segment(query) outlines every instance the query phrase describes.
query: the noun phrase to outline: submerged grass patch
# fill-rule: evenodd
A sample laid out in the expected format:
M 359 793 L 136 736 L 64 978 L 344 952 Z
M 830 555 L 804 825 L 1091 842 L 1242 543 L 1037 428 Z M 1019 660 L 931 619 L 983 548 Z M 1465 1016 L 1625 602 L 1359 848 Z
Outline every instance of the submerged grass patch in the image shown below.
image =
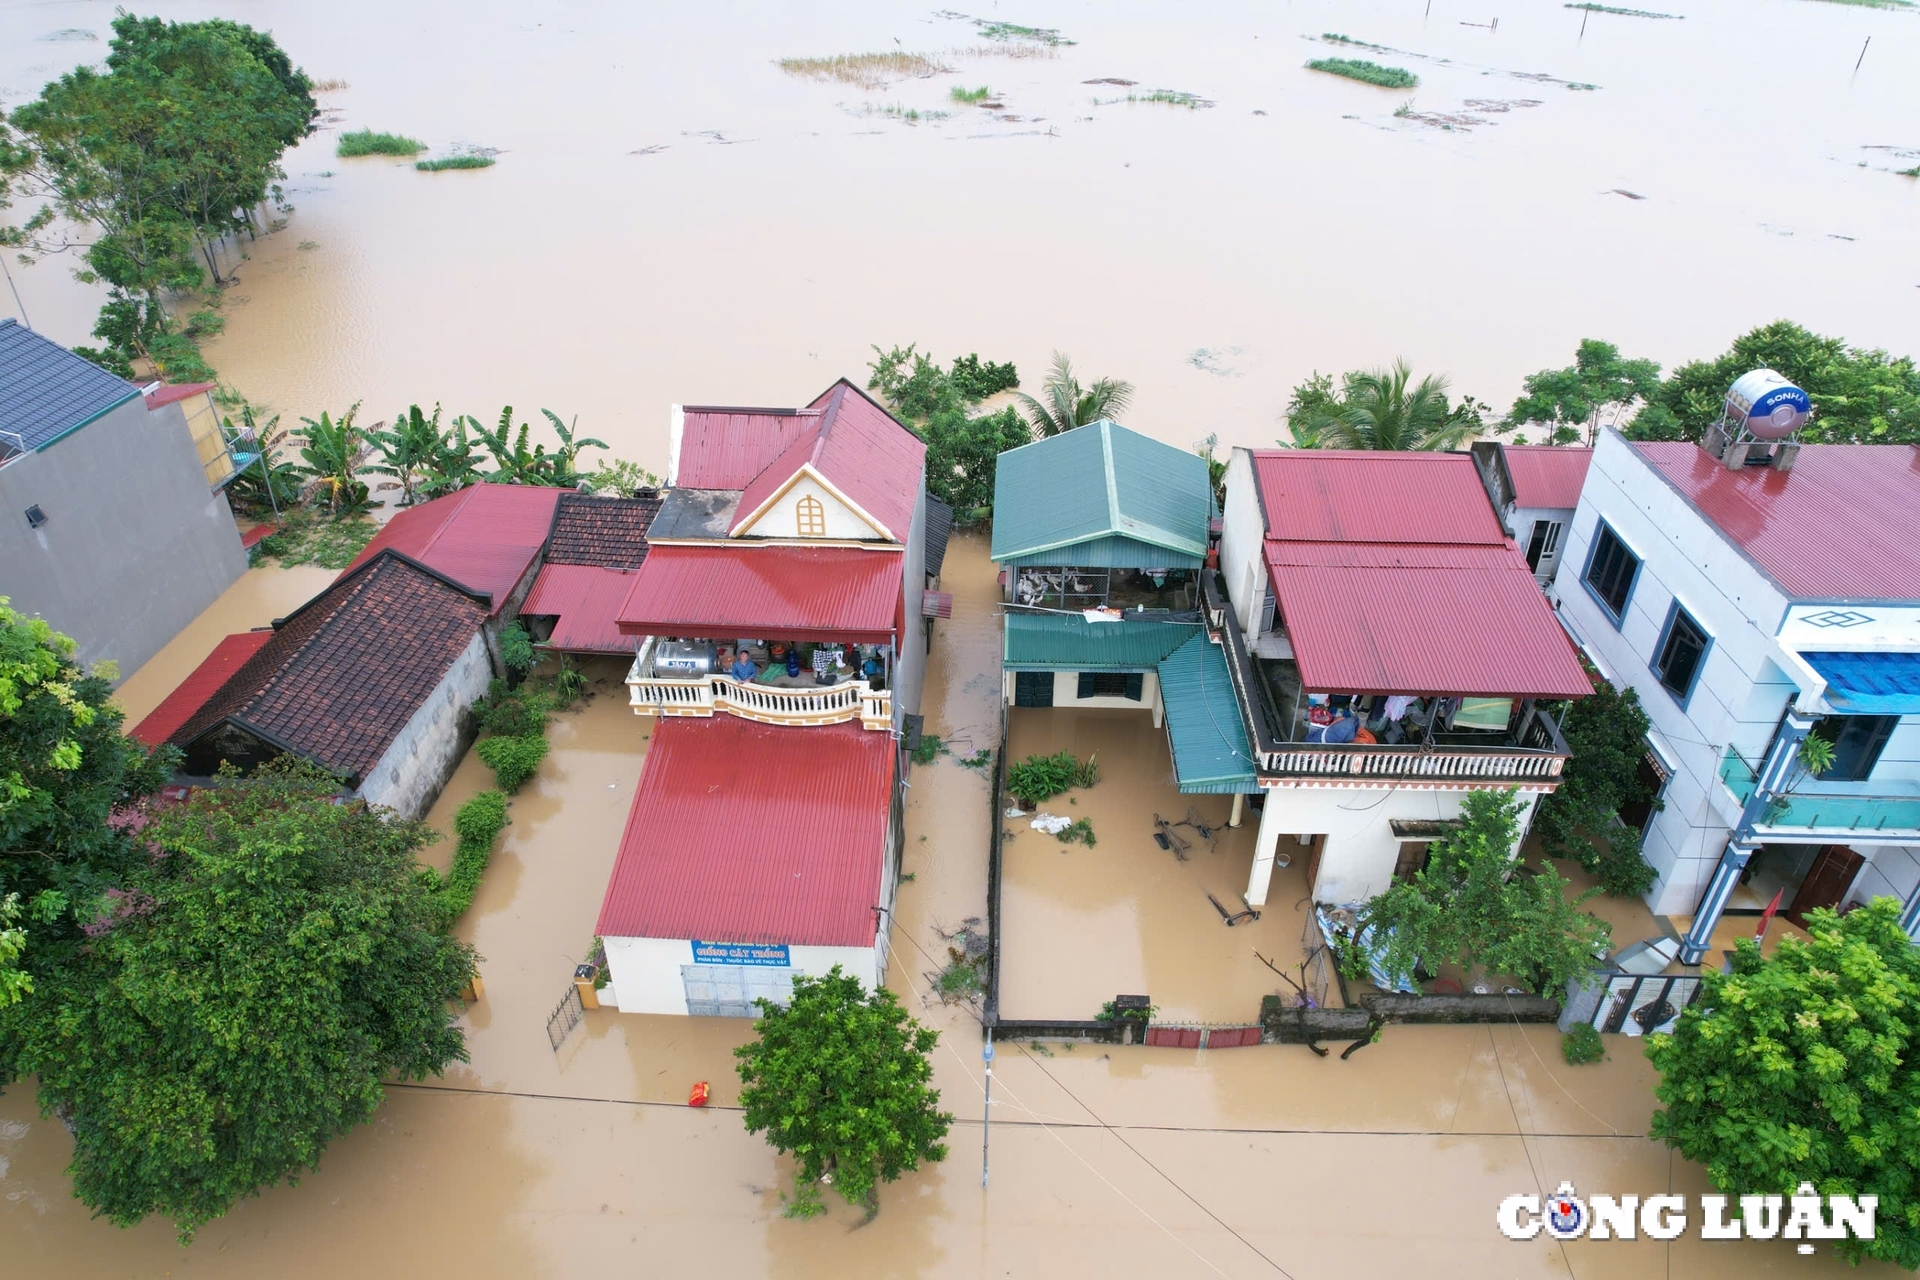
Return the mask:
M 975 19 L 980 35 L 984 38 L 997 41 L 1027 41 L 1052 47 L 1071 46 L 1077 42 L 1066 38 L 1056 29 L 1031 27 L 1012 23 Z
M 1403 89 L 1417 87 L 1419 78 L 1403 68 L 1381 66 L 1370 61 L 1353 59 L 1317 59 L 1306 64 L 1308 69 L 1340 76 L 1380 87 Z
M 788 74 L 806 78 L 841 82 L 865 89 L 880 89 L 892 80 L 907 78 L 926 78 L 952 70 L 932 55 L 897 51 L 884 53 L 844 54 L 827 57 L 783 58 L 778 60 L 779 67 Z
M 1328 32 L 1322 34 L 1321 39 L 1326 42 L 1346 45 L 1382 51 L 1387 51 L 1386 47 L 1376 44 L 1352 38 L 1344 34 Z
M 951 99 L 956 102 L 966 104 L 977 104 L 994 96 L 988 86 L 983 86 L 973 89 L 968 89 L 963 86 L 955 85 L 950 92 Z
M 250 550 L 250 563 L 257 565 L 270 558 L 277 559 L 282 568 L 310 564 L 333 570 L 343 569 L 359 554 L 378 531 L 377 523 L 363 517 L 334 518 L 318 515 L 303 506 L 285 511 L 280 530 L 263 539 Z
M 493 166 L 497 161 L 491 156 L 475 154 L 463 154 L 454 156 L 436 158 L 416 162 L 415 167 L 418 171 L 433 172 L 445 170 L 461 170 L 480 169 Z
M 1156 89 L 1144 94 L 1129 94 L 1124 101 L 1131 103 L 1157 103 L 1195 109 L 1214 106 L 1213 102 L 1190 92 Z
M 412 156 L 428 149 L 427 144 L 404 135 L 364 129 L 342 134 L 339 139 L 338 155 L 347 158 L 371 155 Z
M 1651 19 L 1664 19 L 1679 20 L 1684 19 L 1684 15 L 1680 15 L 1626 8 L 1619 8 L 1596 3 L 1566 3 L 1562 6 L 1568 9 L 1602 13 L 1618 16 L 1627 16 Z
M 1913 0 L 1820 0 L 1822 2 L 1880 9 L 1912 10 L 1918 7 Z

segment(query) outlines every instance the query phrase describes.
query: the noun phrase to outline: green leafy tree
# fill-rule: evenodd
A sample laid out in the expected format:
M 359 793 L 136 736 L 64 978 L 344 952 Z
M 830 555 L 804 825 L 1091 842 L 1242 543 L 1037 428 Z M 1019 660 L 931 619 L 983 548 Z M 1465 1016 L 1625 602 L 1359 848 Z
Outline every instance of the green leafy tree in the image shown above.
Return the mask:
M 1320 448 L 1318 423 L 1326 421 L 1341 401 L 1333 376 L 1315 370 L 1306 381 L 1293 388 L 1284 412 L 1284 420 L 1288 429 L 1288 436 L 1275 442 L 1283 448 Z
M 542 413 L 548 420 L 560 443 L 554 455 L 557 461 L 554 471 L 555 483 L 565 486 L 573 486 L 580 478 L 578 463 L 579 452 L 587 448 L 609 449 L 606 443 L 596 438 L 576 436 L 577 416 L 570 422 L 565 422 L 551 410 L 542 409 Z
M 97 1212 L 124 1227 L 155 1213 L 172 1219 L 183 1242 L 245 1197 L 316 1167 L 328 1142 L 372 1117 L 389 1078 L 422 1079 L 467 1056 L 451 1005 L 474 970 L 473 950 L 442 932 L 442 905 L 416 868 L 416 854 L 436 837 L 424 824 L 399 821 L 362 803 L 337 803 L 338 782 L 306 764 L 286 758 L 179 803 L 144 810 L 135 839 L 141 851 L 109 889 L 82 905 L 82 937 L 56 947 L 36 971 L 33 995 L 0 1015 L 10 1077 L 37 1075 L 41 1109 L 66 1121 L 74 1136 L 74 1192 Z
M 357 477 L 370 452 L 366 437 L 354 422 L 359 406 L 357 402 L 337 421 L 324 411 L 319 419 L 303 418 L 302 470 L 310 479 L 309 488 L 311 495 L 337 517 L 356 513 L 367 509 L 369 496 L 368 486 Z
M 1295 440 L 1312 439 L 1312 447 L 1366 450 L 1445 450 L 1457 448 L 1473 438 L 1482 424 L 1470 408 L 1464 413 L 1456 410 L 1447 397 L 1448 378 L 1430 373 L 1414 385 L 1407 361 L 1398 359 L 1390 368 L 1347 373 L 1337 396 L 1310 381 L 1296 390 L 1288 412 L 1291 427 L 1298 412 L 1305 435 L 1295 429 Z
M 1520 800 L 1506 792 L 1483 790 L 1466 793 L 1460 825 L 1432 846 L 1427 867 L 1368 902 L 1359 914 L 1358 930 L 1371 929 L 1381 966 L 1396 979 L 1411 980 L 1418 968 L 1434 972 L 1441 964 L 1457 963 L 1470 972 L 1513 976 L 1541 995 L 1560 993 L 1570 978 L 1592 969 L 1610 934 L 1610 925 L 1579 909 L 1598 889 L 1569 899 L 1567 882 L 1549 866 L 1530 876 L 1515 865 Z M 1344 963 L 1351 977 L 1366 978 L 1367 957 L 1348 947 Z
M 1621 810 L 1657 803 L 1653 788 L 1640 774 L 1650 722 L 1633 688 L 1620 690 L 1602 679 L 1591 696 L 1573 701 L 1560 726 L 1570 753 L 1557 790 L 1540 801 L 1534 824 L 1548 855 L 1572 859 L 1599 878 L 1600 885 L 1609 896 L 1636 897 L 1650 890 L 1658 875 L 1642 856 L 1640 832 L 1617 820 Z
M 0 898 L 0 1009 L 15 1004 L 33 991 L 32 977 L 21 966 L 20 962 L 26 948 L 26 932 L 18 923 L 21 912 L 18 893 L 10 893 Z
M 1645 1052 L 1661 1074 L 1651 1134 L 1705 1168 L 1714 1186 L 1731 1195 L 1790 1194 L 1805 1180 L 1823 1194 L 1877 1195 L 1876 1239 L 1837 1241 L 1837 1249 L 1855 1261 L 1870 1257 L 1920 1269 L 1920 1008 L 1920 954 L 1899 924 L 1900 903 L 1882 896 L 1840 918 L 1827 909 L 1807 913 L 1808 939 L 1782 938 L 1772 958 L 1763 958 L 1752 938 L 1737 941 L 1729 974 L 1703 971 L 1701 996 L 1681 1015 L 1673 1034 L 1650 1036 Z
M 1564 369 L 1540 371 L 1524 379 L 1524 394 L 1516 400 L 1508 416 L 1508 426 L 1540 425 L 1547 432 L 1545 443 L 1554 445 L 1593 444 L 1603 423 L 1617 425 L 1629 406 L 1652 399 L 1659 387 L 1660 366 L 1651 360 L 1622 358 L 1616 345 L 1595 339 L 1582 339 L 1577 349 L 1574 365 Z
M 381 490 L 400 489 L 400 506 L 412 506 L 432 472 L 445 433 L 440 425 L 441 409 L 437 404 L 430 418 L 415 404 L 396 417 L 392 427 L 377 426 L 366 431 L 366 439 L 379 460 L 365 468 L 368 472 L 389 477 L 389 481 L 378 486 Z
M 599 459 L 594 470 L 579 477 L 579 487 L 587 493 L 627 497 L 633 496 L 641 488 L 659 488 L 663 485 L 660 477 L 636 463 L 621 459 Z
M 1676 367 L 1625 431 L 1635 439 L 1697 441 L 1722 414 L 1725 394 L 1737 377 L 1758 367 L 1772 368 L 1808 392 L 1814 407 L 1814 417 L 1800 433 L 1801 440 L 1818 443 L 1920 444 L 1920 372 L 1911 356 L 1894 357 L 1882 350 L 1850 347 L 1843 339 L 1818 335 L 1785 320 L 1764 325 L 1737 338 L 1729 351 L 1710 361 L 1695 361 Z
M 1028 415 L 1033 431 L 1040 437 L 1051 437 L 1102 419 L 1113 419 L 1129 407 L 1134 391 L 1132 383 L 1104 377 L 1083 388 L 1064 353 L 1055 352 L 1051 370 L 1042 385 L 1041 399 L 1020 392 L 1017 399 Z
M 748 1132 L 765 1133 L 770 1145 L 794 1158 L 798 1206 L 817 1205 L 815 1184 L 827 1178 L 848 1201 L 877 1212 L 879 1185 L 948 1154 L 943 1141 L 954 1117 L 939 1110 L 929 1057 L 939 1034 L 914 1020 L 885 987 L 868 994 L 857 979 L 835 965 L 825 976 L 796 975 L 791 1003 L 783 1008 L 761 998 L 756 1040 L 735 1050 L 742 1087 L 740 1099 Z
M 876 346 L 869 384 L 927 445 L 926 481 L 929 494 L 953 507 L 958 521 L 969 522 L 990 514 L 998 454 L 1032 441 L 1031 428 L 1014 406 L 976 416 L 973 411 L 985 396 L 1017 386 L 1017 373 L 1011 364 L 980 363 L 976 354 L 955 361 L 951 372 L 911 345 L 884 353 Z

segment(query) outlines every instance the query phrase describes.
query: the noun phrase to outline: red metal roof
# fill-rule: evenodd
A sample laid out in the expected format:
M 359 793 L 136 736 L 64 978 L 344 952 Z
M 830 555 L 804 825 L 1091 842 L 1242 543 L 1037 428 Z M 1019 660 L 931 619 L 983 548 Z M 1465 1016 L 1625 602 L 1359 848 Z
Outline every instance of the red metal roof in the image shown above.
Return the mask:
M 1584 447 L 1530 446 L 1504 445 L 1502 451 L 1515 492 L 1515 505 L 1526 508 L 1575 509 L 1594 450 Z
M 270 628 L 229 635 L 223 638 L 208 656 L 130 732 L 130 736 L 150 747 L 156 746 L 166 741 L 202 708 L 234 672 L 273 637 L 274 631 Z
M 1514 545 L 1434 545 L 1285 542 L 1268 540 L 1264 551 L 1304 689 L 1315 692 L 1432 694 L 1535 697 L 1582 697 L 1593 691 L 1574 650 Z
M 1476 544 L 1499 545 L 1507 538 L 1494 512 L 1471 455 L 1454 453 L 1316 450 L 1255 451 L 1253 464 L 1268 523 L 1268 537 L 1302 541 Z
M 1920 510 L 1920 445 L 1805 445 L 1788 473 L 1760 467 L 1730 472 L 1694 444 L 1676 442 L 1635 444 L 1642 457 L 1793 598 L 1848 600 L 1920 600 L 1920 541 L 1913 525 Z
M 550 487 L 480 484 L 396 513 L 340 577 L 344 577 L 384 549 L 394 548 L 474 591 L 489 593 L 496 614 L 546 542 L 562 490 Z
M 680 487 L 742 490 L 802 435 L 817 427 L 821 414 L 815 410 L 770 409 L 688 406 L 683 408 L 682 432 L 676 470 L 669 483 Z
M 923 481 L 925 444 L 845 379 L 838 380 L 808 408 L 821 411 L 815 429 L 807 430 L 745 487 L 732 529 L 737 531 L 768 501 L 781 492 L 800 469 L 808 465 L 830 485 L 877 522 L 888 540 L 905 544 Z
M 631 588 L 618 614 L 619 629 L 628 635 L 843 640 L 872 643 L 887 642 L 902 620 L 904 551 L 837 546 L 717 542 L 700 545 L 653 545 L 644 564 L 631 577 Z
M 724 714 L 707 721 L 664 719 L 655 729 L 595 931 L 601 936 L 691 939 L 722 942 L 865 947 L 875 942 L 894 768 L 891 735 L 866 731 L 853 723 L 819 727 L 767 726 Z
M 186 384 L 164 385 L 149 393 L 143 393 L 147 408 L 151 411 L 169 404 L 180 402 L 198 394 L 209 392 L 216 387 L 216 382 Z
M 557 615 L 558 622 L 543 646 L 556 651 L 631 655 L 636 647 L 635 637 L 621 633 L 616 620 L 636 573 L 596 565 L 544 564 L 520 612 L 532 616 Z

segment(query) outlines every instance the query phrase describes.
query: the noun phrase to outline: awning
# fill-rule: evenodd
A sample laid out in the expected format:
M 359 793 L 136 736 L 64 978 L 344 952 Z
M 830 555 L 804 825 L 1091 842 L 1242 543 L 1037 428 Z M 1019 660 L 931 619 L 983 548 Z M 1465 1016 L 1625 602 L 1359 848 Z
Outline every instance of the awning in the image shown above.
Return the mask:
M 1203 634 L 1195 634 L 1158 666 L 1169 742 L 1180 792 L 1204 794 L 1256 793 L 1259 789 L 1251 752 L 1222 649 Z
M 1003 664 L 1009 670 L 1118 671 L 1149 671 L 1200 631 L 1198 623 L 1128 618 L 1090 623 L 1081 613 L 1006 613 Z
M 618 614 L 618 628 L 623 634 L 723 638 L 738 637 L 888 643 L 900 625 L 903 602 L 903 551 L 851 547 L 725 542 L 700 545 L 653 545 L 644 564 L 632 576 L 632 586 Z
M 1920 653 L 1884 652 L 1806 652 L 1799 656 L 1828 682 L 1826 701 L 1839 713 L 1885 715 L 1920 714 Z

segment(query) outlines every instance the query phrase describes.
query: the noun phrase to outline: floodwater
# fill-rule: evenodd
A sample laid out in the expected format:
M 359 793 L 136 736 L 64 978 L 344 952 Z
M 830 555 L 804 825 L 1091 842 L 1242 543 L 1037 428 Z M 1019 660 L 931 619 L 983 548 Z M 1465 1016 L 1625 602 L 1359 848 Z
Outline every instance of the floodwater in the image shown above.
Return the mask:
M 294 418 L 364 400 L 371 419 L 415 401 L 479 415 L 549 405 L 633 459 L 662 468 L 669 402 L 800 403 L 893 342 L 1016 361 L 1033 383 L 1053 350 L 1140 388 L 1128 423 L 1173 442 L 1265 443 L 1294 381 L 1403 354 L 1496 404 L 1591 335 L 1671 365 L 1783 313 L 1860 343 L 1911 350 L 1920 275 L 1914 183 L 1889 171 L 1919 163 L 1920 25 L 1910 15 L 1795 0 L 1687 0 L 1684 22 L 1591 15 L 1542 1 L 1513 12 L 1407 3 L 1095 7 L 1046 1 L 993 17 L 1060 28 L 1078 43 L 1046 58 L 944 53 L 957 74 L 867 91 L 783 76 L 773 58 L 879 49 L 967 50 L 983 44 L 969 22 L 907 6 L 370 5 L 142 5 L 176 18 L 223 12 L 272 30 L 309 71 L 352 86 L 326 95 L 333 122 L 500 150 L 494 169 L 427 176 L 387 160 L 338 161 L 324 132 L 289 157 L 290 225 L 251 247 L 210 359 L 251 396 Z M 1655 1075 L 1630 1043 L 1596 1066 L 1566 1068 L 1551 1027 L 1394 1028 L 1344 1062 L 1285 1045 L 1211 1052 L 1003 1044 L 994 1067 L 990 1188 L 980 1188 L 984 1082 L 975 1017 L 924 996 L 947 930 L 986 912 L 987 782 L 949 758 L 915 771 L 890 983 L 942 1033 L 934 1077 L 957 1120 L 948 1161 L 890 1186 L 871 1225 L 843 1206 L 812 1224 L 778 1216 L 785 1166 L 739 1124 L 732 1054 L 748 1024 L 593 1013 L 555 1054 L 544 1027 L 587 943 L 652 723 L 629 714 L 611 664 L 592 702 L 561 717 L 461 930 L 484 954 L 485 996 L 465 1012 L 473 1061 L 422 1087 L 396 1087 L 374 1122 L 331 1145 L 319 1173 L 244 1203 L 182 1251 L 163 1222 L 125 1231 L 91 1220 L 67 1190 L 68 1139 L 19 1086 L 0 1097 L 0 1253 L 7 1275 L 193 1276 L 958 1275 L 1843 1275 L 1837 1260 L 1776 1243 L 1507 1243 L 1493 1229 L 1494 1206 L 1513 1191 L 1699 1192 L 1704 1175 L 1645 1137 Z M 928 726 L 963 750 L 998 740 L 998 627 L 983 539 L 958 537 L 947 561 L 957 616 L 938 626 L 927 688 Z M 1237 957 L 1155 953 L 1148 932 L 1209 947 L 1240 935 L 1191 912 L 1199 882 L 1093 927 L 1085 948 L 1049 937 L 1035 1004 L 1120 990 L 1104 976 L 1130 948 L 1154 997 Z M 54 34 L 106 30 L 111 2 L 0 0 L 0 103 L 10 108 L 102 44 Z M 255 570 L 118 693 L 136 720 L 226 632 L 284 615 L 327 575 Z M 1411 53 L 1371 55 L 1422 75 L 1411 117 L 1392 114 L 1406 96 L 1304 72 L 1327 30 Z M 54 260 L 14 274 L 31 320 L 57 340 L 83 341 L 97 299 Z M 1198 93 L 1214 107 L 1092 102 L 1128 93 L 1097 78 Z M 1066 919 L 1081 885 L 1059 876 L 1018 890 Z M 469 758 L 432 815 L 440 824 L 486 777 Z M 946 102 L 954 83 L 994 87 L 998 112 Z M 1044 855 L 1076 869 L 1127 850 L 1101 845 Z M 919 122 L 868 112 L 891 104 L 953 114 Z M 706 1111 L 682 1105 L 698 1080 L 715 1090 Z

